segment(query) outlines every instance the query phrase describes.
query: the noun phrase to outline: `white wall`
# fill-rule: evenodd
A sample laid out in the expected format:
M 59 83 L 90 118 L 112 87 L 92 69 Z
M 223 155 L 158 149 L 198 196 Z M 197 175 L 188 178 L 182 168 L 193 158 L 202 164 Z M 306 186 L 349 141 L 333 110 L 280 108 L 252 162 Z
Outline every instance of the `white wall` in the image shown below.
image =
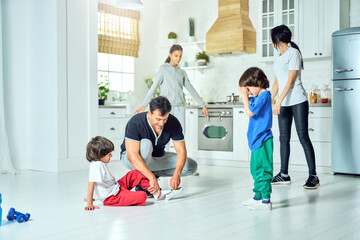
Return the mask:
M 38 0 L 29 1 L 23 0 L 2 0 L 3 59 L 4 63 L 5 112 L 11 157 L 17 169 L 29 169 L 53 171 L 84 169 L 87 165 L 85 158 L 85 147 L 90 137 L 97 133 L 97 83 L 96 76 L 97 30 L 97 0 L 50 0 L 46 1 Z

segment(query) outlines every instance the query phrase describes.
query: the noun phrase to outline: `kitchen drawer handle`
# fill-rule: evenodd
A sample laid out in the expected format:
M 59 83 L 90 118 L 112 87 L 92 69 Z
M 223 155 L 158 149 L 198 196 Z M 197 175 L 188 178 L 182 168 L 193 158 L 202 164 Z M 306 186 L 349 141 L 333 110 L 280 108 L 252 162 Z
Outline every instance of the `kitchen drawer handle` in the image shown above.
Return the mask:
M 310 128 L 309 127 L 309 131 L 312 132 L 314 131 L 314 129 Z
M 109 113 L 112 115 L 113 115 L 117 114 L 114 112 Z
M 314 112 L 309 110 L 309 114 L 314 114 Z
M 193 111 L 190 111 L 190 114 L 193 114 Z
M 110 130 L 115 131 L 113 130 L 117 130 L 113 127 L 111 127 Z
M 351 88 L 347 88 L 335 87 L 335 90 L 338 91 L 351 91 L 355 89 Z
M 240 115 L 241 114 L 245 113 L 243 111 L 239 111 Z
M 335 69 L 335 72 L 338 73 L 348 72 L 352 72 L 354 70 L 349 68 L 347 69 Z

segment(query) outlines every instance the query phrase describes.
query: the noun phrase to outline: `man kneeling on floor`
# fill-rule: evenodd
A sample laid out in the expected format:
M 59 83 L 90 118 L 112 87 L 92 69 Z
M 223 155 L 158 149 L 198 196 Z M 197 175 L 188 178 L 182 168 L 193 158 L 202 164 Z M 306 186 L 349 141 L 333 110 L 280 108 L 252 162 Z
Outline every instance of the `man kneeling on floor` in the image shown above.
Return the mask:
M 181 179 L 180 176 L 188 176 L 193 174 L 197 169 L 197 162 L 190 158 L 187 158 L 187 154 L 181 125 L 176 117 L 170 114 L 171 109 L 171 105 L 166 97 L 160 96 L 152 99 L 149 105 L 149 111 L 139 113 L 133 116 L 128 122 L 125 129 L 125 139 L 121 146 L 121 160 L 126 167 L 131 170 L 137 170 L 145 176 L 149 180 L 150 186 L 147 191 L 151 194 L 157 193 L 158 198 L 161 196 L 161 190 L 156 178 L 162 176 L 171 177 L 170 182 L 171 192 L 164 196 L 167 201 L 182 190 L 180 186 Z M 176 153 L 165 152 L 165 147 L 169 142 L 171 137 Z

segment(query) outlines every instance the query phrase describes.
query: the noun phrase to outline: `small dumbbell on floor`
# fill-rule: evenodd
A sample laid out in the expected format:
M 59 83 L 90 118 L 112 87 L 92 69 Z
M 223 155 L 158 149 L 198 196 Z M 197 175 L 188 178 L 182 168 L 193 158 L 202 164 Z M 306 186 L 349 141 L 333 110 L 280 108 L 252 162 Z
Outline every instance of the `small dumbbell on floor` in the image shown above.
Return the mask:
M 20 212 L 15 211 L 15 209 L 14 208 L 10 208 L 9 212 L 7 216 L 7 219 L 10 221 L 16 220 L 19 223 L 25 222 L 29 220 L 30 218 L 30 214 L 28 213 L 24 214 Z

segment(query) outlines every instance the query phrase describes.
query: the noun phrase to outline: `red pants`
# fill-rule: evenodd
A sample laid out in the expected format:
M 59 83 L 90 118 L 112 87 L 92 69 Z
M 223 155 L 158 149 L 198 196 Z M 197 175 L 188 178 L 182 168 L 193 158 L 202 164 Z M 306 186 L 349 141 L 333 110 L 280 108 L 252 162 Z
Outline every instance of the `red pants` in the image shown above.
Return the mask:
M 106 206 L 133 206 L 131 205 L 139 206 L 143 206 L 147 198 L 147 194 L 143 191 L 129 191 L 134 187 L 139 184 L 142 188 L 147 189 L 149 188 L 149 181 L 146 177 L 136 170 L 131 170 L 133 171 L 128 172 L 125 176 L 118 180 L 118 182 L 120 185 L 120 190 L 117 195 L 113 195 L 105 199 L 103 203 Z

